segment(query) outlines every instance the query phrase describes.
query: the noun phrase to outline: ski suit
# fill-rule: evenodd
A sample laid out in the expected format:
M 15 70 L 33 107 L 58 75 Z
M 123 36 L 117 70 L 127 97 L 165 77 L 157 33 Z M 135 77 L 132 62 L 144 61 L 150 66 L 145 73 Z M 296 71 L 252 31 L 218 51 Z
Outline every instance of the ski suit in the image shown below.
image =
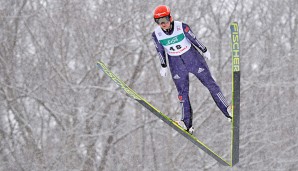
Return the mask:
M 215 81 L 212 77 L 206 62 L 204 58 L 197 49 L 200 49 L 203 53 L 207 51 L 207 49 L 196 37 L 193 33 L 188 25 L 179 21 L 175 21 L 171 23 L 173 28 L 169 31 L 164 31 L 158 26 L 152 34 L 153 39 L 161 62 L 161 67 L 167 67 L 166 56 L 166 52 L 168 57 L 168 61 L 172 77 L 177 89 L 178 93 L 178 97 L 182 106 L 182 120 L 185 124 L 188 129 L 192 127 L 192 110 L 189 98 L 189 73 L 194 74 L 209 91 L 213 99 L 218 107 L 223 113 L 227 118 L 229 115 L 227 111 L 228 104 L 219 87 Z

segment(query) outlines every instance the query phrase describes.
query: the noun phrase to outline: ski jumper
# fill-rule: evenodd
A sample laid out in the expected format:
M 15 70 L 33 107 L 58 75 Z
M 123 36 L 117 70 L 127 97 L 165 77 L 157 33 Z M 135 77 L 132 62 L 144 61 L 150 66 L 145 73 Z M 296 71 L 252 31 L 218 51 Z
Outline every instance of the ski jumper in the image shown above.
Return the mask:
M 195 36 L 188 25 L 184 23 L 175 20 L 172 24 L 172 30 L 168 32 L 164 31 L 158 26 L 152 34 L 153 39 L 159 56 L 162 67 L 167 67 L 166 56 L 166 52 L 168 57 L 168 61 L 172 77 L 178 92 L 178 97 L 181 103 L 182 107 L 182 120 L 185 124 L 188 129 L 192 127 L 192 110 L 189 98 L 189 73 L 194 74 L 209 91 L 213 99 L 218 107 L 223 113 L 227 118 L 229 115 L 227 111 L 228 104 L 219 87 L 215 81 L 212 77 L 206 62 L 204 58 L 197 49 L 199 49 L 203 52 L 207 52 L 207 49 Z

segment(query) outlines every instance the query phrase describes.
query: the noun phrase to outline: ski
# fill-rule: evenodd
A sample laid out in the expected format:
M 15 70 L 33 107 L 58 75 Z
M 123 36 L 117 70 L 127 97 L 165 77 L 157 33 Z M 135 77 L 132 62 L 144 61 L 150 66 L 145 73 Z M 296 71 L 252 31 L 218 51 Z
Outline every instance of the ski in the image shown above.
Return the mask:
M 234 22 L 230 24 L 231 36 L 232 59 L 232 104 L 233 108 L 232 113 L 232 143 L 231 141 L 232 147 L 231 153 L 232 161 L 232 166 L 233 166 L 239 162 L 239 140 L 240 120 L 240 51 L 239 34 L 239 30 L 238 23 Z
M 98 60 L 97 65 L 107 76 L 108 76 L 121 88 L 127 93 L 127 95 L 138 102 L 146 108 L 164 122 L 171 127 L 190 141 L 212 157 L 221 164 L 227 166 L 231 166 L 231 164 L 229 163 L 216 153 L 210 149 L 207 145 L 203 143 L 199 140 L 193 135 L 188 132 L 174 121 L 151 104 L 141 96 L 129 87 L 120 79 L 110 70 L 107 67 L 103 62 L 99 61 Z

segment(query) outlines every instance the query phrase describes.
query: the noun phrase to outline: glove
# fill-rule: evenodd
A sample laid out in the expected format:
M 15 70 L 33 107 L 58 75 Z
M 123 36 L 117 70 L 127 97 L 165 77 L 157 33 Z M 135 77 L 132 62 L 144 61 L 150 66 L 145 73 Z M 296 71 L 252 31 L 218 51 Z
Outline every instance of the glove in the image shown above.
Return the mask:
M 160 74 L 162 77 L 166 77 L 167 75 L 167 67 L 162 67 L 160 70 Z
M 204 58 L 208 60 L 212 59 L 211 58 L 210 52 L 208 50 L 204 53 L 203 54 Z

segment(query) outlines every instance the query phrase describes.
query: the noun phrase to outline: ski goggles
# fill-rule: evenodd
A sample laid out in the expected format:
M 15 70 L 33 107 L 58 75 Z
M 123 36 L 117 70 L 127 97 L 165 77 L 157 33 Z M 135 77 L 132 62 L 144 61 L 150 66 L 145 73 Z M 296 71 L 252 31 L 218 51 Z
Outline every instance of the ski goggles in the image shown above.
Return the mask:
M 164 23 L 165 24 L 169 22 L 170 20 L 170 16 L 165 16 L 167 17 L 164 17 L 156 19 L 155 20 L 156 23 L 159 24 L 159 25 Z

